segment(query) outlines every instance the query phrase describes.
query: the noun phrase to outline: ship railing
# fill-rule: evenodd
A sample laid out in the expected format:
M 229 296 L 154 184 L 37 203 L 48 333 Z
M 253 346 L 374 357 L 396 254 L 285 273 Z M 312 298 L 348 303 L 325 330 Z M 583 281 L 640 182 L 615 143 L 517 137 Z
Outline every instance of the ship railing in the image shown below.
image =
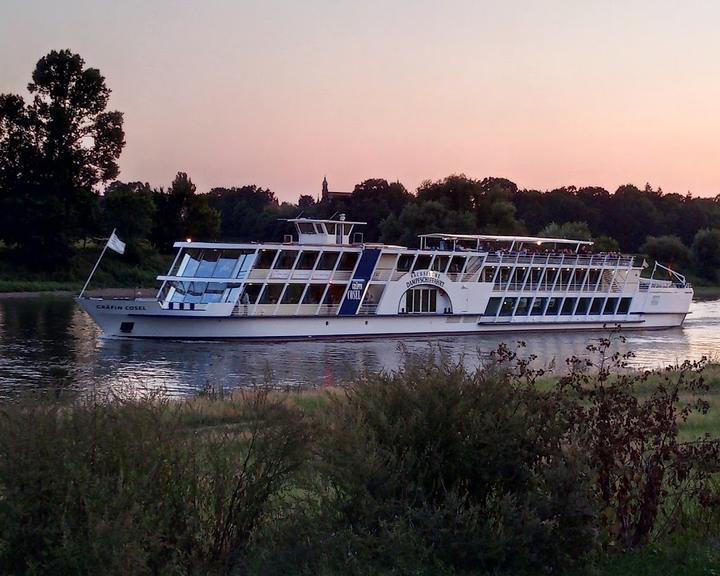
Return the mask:
M 378 304 L 363 304 L 358 311 L 358 315 L 375 315 L 377 311 Z
M 595 254 L 589 255 L 575 254 L 504 252 L 496 252 L 488 254 L 485 260 L 485 264 L 519 264 L 542 265 L 585 266 L 634 266 L 634 257 L 621 255 L 607 254 Z

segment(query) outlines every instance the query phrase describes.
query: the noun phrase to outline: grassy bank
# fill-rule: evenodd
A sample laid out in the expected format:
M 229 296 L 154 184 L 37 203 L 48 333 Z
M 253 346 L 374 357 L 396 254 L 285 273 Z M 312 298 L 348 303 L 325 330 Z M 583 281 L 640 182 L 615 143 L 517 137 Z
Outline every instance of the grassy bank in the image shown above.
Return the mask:
M 103 246 L 89 246 L 85 248 L 79 248 L 69 261 L 53 269 L 41 268 L 23 262 L 21 258 L 5 249 L 0 249 L 0 292 L 78 291 L 83 286 L 101 251 Z M 173 256 L 161 255 L 146 246 L 122 256 L 108 251 L 95 274 L 90 288 L 151 288 L 156 286 L 156 276 L 165 272 Z
M 584 365 L 555 382 L 534 371 L 510 351 L 501 348 L 488 365 L 472 373 L 442 358 L 412 359 L 396 374 L 362 374 L 350 388 L 291 393 L 257 390 L 228 394 L 210 389 L 197 397 L 175 402 L 156 396 L 92 394 L 70 404 L 34 398 L 0 406 L 0 572 L 16 574 L 442 574 L 449 575 L 522 574 L 704 574 L 719 559 L 715 538 L 720 537 L 720 447 L 720 367 L 689 365 L 677 370 L 648 373 L 626 372 L 606 353 L 611 369 L 598 372 Z

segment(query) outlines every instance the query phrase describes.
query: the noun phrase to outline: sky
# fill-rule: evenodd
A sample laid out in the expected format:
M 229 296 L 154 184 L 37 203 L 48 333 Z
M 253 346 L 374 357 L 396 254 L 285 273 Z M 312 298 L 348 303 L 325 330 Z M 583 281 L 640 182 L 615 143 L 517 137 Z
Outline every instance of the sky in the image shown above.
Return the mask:
M 539 1 L 427 0 L 0 0 L 0 91 L 24 94 L 36 61 L 51 50 L 69 48 L 103 73 L 112 92 L 110 107 L 125 113 L 126 146 L 120 160 L 120 179 L 168 186 L 177 170 L 187 172 L 202 192 L 216 186 L 256 185 L 272 189 L 281 200 L 296 201 L 300 194 L 317 195 L 324 175 L 333 190 L 348 190 L 367 177 L 400 181 L 412 191 L 422 182 L 461 172 L 473 178 L 507 177 L 523 188 L 548 189 L 564 185 L 600 185 L 612 191 L 624 183 L 662 187 L 664 191 L 715 197 L 720 191 L 720 1 L 550 0 Z

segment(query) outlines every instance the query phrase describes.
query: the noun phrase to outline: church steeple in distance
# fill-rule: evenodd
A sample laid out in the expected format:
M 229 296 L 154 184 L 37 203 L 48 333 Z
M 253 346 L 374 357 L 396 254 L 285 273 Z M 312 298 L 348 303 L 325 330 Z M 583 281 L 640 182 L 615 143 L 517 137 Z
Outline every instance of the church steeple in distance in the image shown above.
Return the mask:
M 326 177 L 323 178 L 322 187 L 322 198 L 326 198 L 328 194 L 328 183 Z

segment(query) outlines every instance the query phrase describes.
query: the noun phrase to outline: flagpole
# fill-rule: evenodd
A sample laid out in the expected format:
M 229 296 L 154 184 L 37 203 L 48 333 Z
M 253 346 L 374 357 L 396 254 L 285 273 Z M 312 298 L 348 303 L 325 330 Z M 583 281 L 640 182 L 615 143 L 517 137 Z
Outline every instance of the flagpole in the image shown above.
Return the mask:
M 104 247 L 89 276 L 78 297 L 78 298 L 82 298 L 83 295 L 92 278 L 102 259 L 108 247 L 109 238 Z M 115 234 L 116 229 L 113 229 L 110 238 Z

